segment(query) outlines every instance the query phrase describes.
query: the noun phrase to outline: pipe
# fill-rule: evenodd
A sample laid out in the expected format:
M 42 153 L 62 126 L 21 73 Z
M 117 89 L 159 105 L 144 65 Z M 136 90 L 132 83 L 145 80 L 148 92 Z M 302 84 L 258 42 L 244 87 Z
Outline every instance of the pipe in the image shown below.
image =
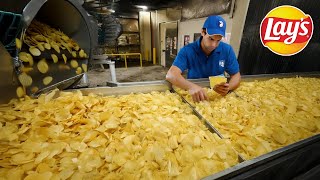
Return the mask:
M 155 66 L 156 62 L 156 48 L 153 48 L 153 63 Z
M 116 76 L 115 66 L 115 62 L 110 60 L 109 59 L 108 63 L 111 75 L 111 80 L 113 83 L 117 83 Z

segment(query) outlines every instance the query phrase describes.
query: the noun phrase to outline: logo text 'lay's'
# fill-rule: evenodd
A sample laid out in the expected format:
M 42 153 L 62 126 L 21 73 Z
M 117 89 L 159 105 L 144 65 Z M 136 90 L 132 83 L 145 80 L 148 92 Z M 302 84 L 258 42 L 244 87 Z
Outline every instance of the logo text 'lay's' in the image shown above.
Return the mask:
M 286 56 L 290 56 L 298 53 L 304 49 L 307 45 L 311 38 L 313 33 L 313 27 L 314 29 L 312 18 L 296 7 L 286 5 L 284 6 L 280 6 L 271 10 L 265 17 L 262 21 L 260 27 L 260 37 L 262 44 L 273 52 L 279 55 Z

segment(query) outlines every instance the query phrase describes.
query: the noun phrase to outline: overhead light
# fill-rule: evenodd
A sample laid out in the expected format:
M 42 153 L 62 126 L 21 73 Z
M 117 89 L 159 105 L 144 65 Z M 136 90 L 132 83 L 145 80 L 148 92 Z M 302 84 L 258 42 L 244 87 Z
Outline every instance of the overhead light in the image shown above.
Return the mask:
M 149 7 L 142 5 L 136 5 L 137 8 L 142 8 L 140 9 L 147 10 L 148 8 Z
M 108 10 L 112 13 L 115 13 L 115 10 L 112 9 Z

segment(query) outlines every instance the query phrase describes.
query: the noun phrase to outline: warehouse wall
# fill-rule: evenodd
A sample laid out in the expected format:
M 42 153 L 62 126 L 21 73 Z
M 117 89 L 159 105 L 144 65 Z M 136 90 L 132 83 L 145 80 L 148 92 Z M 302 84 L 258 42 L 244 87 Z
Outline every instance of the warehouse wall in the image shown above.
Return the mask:
M 160 64 L 161 55 L 161 51 L 159 35 L 160 35 L 159 28 L 159 24 L 165 22 L 167 22 L 178 21 L 180 18 L 179 14 L 181 14 L 181 10 L 178 10 L 170 9 L 168 14 L 166 9 L 162 10 L 159 10 L 151 12 L 151 17 L 152 35 L 152 47 L 155 47 L 156 49 L 156 64 Z M 172 14 L 174 14 L 177 16 L 172 16 Z
M 241 41 L 243 33 L 244 26 L 249 5 L 250 0 L 236 0 L 235 5 L 235 10 L 233 14 L 232 23 L 232 28 L 231 33 L 230 44 L 233 48 L 237 57 L 238 57 L 240 46 Z

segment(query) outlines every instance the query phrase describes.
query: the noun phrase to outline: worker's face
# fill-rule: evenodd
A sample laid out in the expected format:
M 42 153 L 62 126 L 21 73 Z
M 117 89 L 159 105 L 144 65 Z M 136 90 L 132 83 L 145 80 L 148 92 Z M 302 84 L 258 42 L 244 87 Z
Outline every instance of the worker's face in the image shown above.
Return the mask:
M 210 52 L 214 50 L 216 48 L 217 48 L 222 38 L 222 36 L 220 35 L 215 35 L 209 36 L 207 33 L 203 32 L 202 33 L 203 37 L 202 42 L 203 40 L 203 49 L 204 47 L 206 51 Z

